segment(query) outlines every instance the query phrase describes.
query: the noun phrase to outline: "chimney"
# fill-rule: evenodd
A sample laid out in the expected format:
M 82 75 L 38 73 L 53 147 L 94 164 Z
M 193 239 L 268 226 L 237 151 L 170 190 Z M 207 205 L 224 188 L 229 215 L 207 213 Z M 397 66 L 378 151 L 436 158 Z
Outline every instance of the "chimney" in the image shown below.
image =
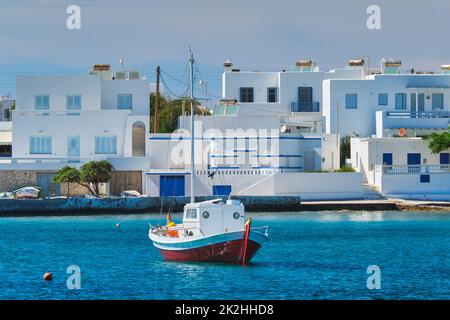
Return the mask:
M 232 70 L 233 65 L 229 59 L 226 59 L 223 65 L 225 73 L 226 72 L 231 72 Z

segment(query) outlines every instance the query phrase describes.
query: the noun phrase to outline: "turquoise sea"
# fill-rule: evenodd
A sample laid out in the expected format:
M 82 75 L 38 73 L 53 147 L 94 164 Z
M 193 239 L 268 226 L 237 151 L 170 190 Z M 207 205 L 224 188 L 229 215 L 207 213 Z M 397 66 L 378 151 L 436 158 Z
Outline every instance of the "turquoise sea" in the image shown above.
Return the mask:
M 0 299 L 450 299 L 450 213 L 358 212 L 304 212 L 300 213 L 269 213 L 251 214 L 255 225 L 269 225 L 271 238 L 248 266 L 217 264 L 164 262 L 147 237 L 148 223 L 157 224 L 160 220 L 158 215 L 0 218 Z M 68 290 L 66 267 L 77 264 L 81 271 L 81 289 Z M 376 264 L 381 272 L 381 289 L 369 290 L 367 286 L 367 267 Z M 53 272 L 53 282 L 45 282 L 42 277 L 47 270 Z M 174 221 L 179 221 L 181 217 L 177 214 Z

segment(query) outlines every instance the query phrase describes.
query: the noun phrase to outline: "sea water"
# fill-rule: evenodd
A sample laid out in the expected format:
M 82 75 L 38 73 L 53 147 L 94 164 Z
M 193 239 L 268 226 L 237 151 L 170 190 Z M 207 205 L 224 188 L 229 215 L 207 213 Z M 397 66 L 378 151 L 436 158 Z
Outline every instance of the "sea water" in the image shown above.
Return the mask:
M 255 226 L 269 225 L 270 239 L 247 266 L 206 263 L 187 263 L 165 262 L 148 237 L 148 224 L 162 223 L 162 215 L 119 215 L 101 216 L 0 218 L 0 299 L 450 299 L 450 213 L 376 212 L 301 212 L 295 213 L 251 213 Z M 373 275 L 368 266 L 378 266 L 378 290 L 368 285 L 368 278 Z M 74 268 L 66 270 L 70 266 L 79 267 L 79 290 L 69 285 Z M 43 281 L 43 274 L 48 271 L 53 273 L 53 282 Z M 180 221 L 180 215 L 175 215 L 175 221 Z

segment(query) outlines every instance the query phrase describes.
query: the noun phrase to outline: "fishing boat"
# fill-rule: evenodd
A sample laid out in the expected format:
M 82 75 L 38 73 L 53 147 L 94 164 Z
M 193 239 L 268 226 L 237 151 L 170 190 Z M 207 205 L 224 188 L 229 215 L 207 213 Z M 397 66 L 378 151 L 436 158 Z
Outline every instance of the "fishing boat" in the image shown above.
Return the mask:
M 245 207 L 239 200 L 231 199 L 225 200 L 221 199 L 199 202 L 195 202 L 195 177 L 194 122 L 194 60 L 192 52 L 190 52 L 189 63 L 190 68 L 191 140 L 190 202 L 184 206 L 182 223 L 177 225 L 173 221 L 164 226 L 154 226 L 150 225 L 149 238 L 160 252 L 164 259 L 170 261 L 184 261 L 240 263 L 244 265 L 251 260 L 269 236 L 268 226 L 256 228 L 252 226 L 252 219 L 245 220 Z

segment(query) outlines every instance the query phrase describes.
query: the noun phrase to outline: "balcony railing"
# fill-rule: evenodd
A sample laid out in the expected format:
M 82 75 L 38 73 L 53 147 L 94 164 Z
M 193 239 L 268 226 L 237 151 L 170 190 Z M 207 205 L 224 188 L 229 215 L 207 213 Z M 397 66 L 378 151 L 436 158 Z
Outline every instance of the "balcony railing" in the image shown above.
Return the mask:
M 386 113 L 386 117 L 391 118 L 398 118 L 402 119 L 415 118 L 450 118 L 450 111 L 387 111 Z
M 320 102 L 292 102 L 291 105 L 291 112 L 320 112 Z
M 384 174 L 388 175 L 407 174 L 450 174 L 450 165 L 446 164 L 440 165 L 380 165 L 376 166 L 376 171 L 380 171 Z

